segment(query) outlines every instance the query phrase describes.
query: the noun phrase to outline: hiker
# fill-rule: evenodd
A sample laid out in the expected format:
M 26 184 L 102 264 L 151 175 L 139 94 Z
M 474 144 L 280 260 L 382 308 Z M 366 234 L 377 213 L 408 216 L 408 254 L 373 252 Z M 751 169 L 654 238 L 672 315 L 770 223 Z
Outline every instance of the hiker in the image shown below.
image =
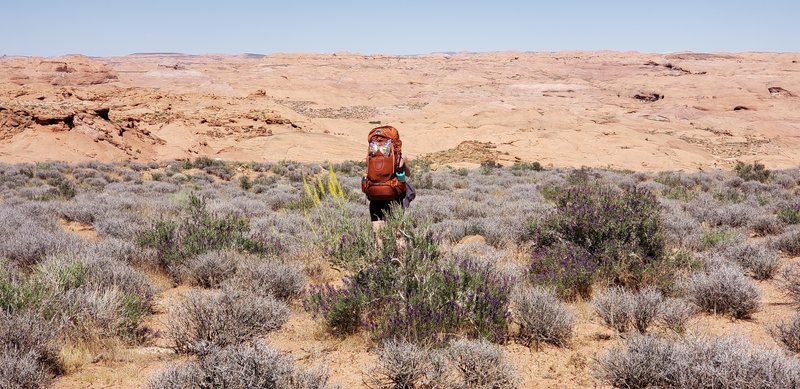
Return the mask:
M 361 187 L 369 202 L 369 210 L 374 234 L 378 238 L 378 233 L 384 224 L 392 205 L 396 204 L 405 209 L 415 197 L 415 191 L 408 179 L 410 169 L 402 153 L 402 143 L 397 130 L 391 126 L 383 126 L 372 129 L 368 136 L 367 172 L 362 178 Z

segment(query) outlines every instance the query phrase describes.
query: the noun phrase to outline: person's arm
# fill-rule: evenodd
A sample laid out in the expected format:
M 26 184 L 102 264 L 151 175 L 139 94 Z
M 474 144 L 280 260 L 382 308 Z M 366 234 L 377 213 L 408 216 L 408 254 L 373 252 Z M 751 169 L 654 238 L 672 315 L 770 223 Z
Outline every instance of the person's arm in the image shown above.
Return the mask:
M 404 155 L 401 155 L 400 164 L 400 166 L 403 170 L 406 176 L 406 177 L 410 177 L 410 173 L 411 171 L 410 167 L 405 158 Z

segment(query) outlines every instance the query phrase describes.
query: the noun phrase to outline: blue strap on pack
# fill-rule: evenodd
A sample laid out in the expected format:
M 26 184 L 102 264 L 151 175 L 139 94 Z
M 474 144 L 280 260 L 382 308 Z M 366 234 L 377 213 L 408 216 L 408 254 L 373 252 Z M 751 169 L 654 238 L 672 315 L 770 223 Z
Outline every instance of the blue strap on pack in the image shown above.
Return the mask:
M 399 171 L 401 172 L 396 172 L 396 176 L 400 182 L 405 182 L 406 178 L 405 172 L 403 171 Z

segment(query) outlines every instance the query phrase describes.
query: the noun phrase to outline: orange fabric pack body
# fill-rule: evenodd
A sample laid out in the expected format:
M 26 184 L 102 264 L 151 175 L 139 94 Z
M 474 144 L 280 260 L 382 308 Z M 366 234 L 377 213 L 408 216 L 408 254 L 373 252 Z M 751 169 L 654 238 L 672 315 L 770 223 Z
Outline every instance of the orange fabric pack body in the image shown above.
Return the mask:
M 367 172 L 366 179 L 362 181 L 362 190 L 370 201 L 379 200 L 396 200 L 402 197 L 405 192 L 405 183 L 399 181 L 395 174 L 400 161 L 402 146 L 398 131 L 394 127 L 388 126 L 382 126 L 371 130 L 368 136 Z

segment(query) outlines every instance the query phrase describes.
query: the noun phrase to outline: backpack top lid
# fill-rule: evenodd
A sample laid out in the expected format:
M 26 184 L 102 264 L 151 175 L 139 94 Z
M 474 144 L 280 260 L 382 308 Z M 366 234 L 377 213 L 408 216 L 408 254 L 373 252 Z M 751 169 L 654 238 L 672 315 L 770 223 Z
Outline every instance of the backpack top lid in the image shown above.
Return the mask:
M 390 126 L 380 126 L 382 127 L 377 127 L 371 130 L 369 133 L 367 141 L 371 141 L 374 137 L 378 136 L 386 138 L 392 139 L 396 145 L 400 145 L 400 141 L 399 132 L 394 127 Z

